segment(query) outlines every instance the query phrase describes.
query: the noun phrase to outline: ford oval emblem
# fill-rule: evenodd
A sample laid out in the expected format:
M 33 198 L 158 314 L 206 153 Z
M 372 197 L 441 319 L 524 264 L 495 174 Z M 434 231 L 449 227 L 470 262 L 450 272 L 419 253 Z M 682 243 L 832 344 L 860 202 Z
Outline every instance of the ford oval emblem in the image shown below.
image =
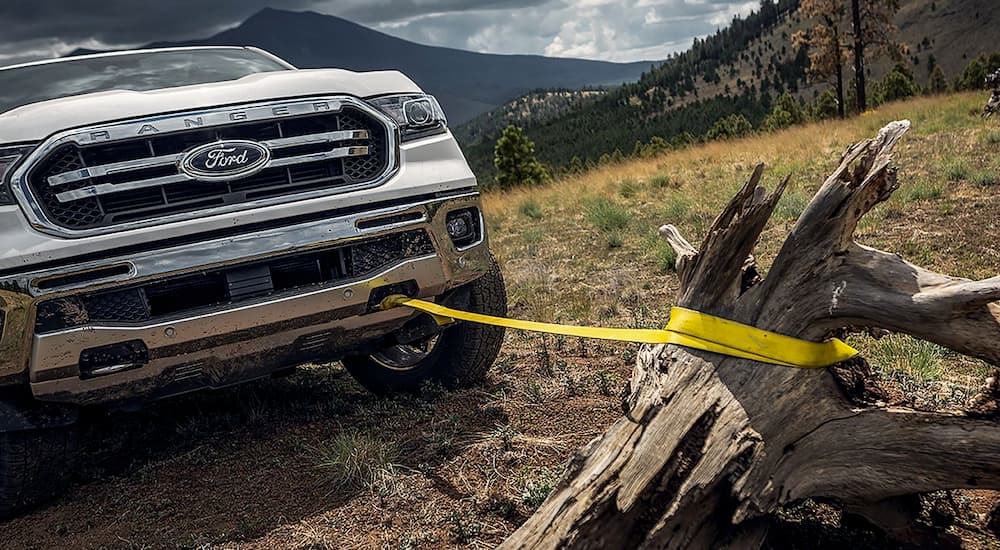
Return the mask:
M 258 172 L 266 167 L 271 159 L 271 151 L 261 143 L 245 140 L 228 140 L 215 142 L 197 147 L 187 152 L 180 161 L 179 167 L 181 171 L 196 180 L 209 181 L 225 181 L 243 178 Z

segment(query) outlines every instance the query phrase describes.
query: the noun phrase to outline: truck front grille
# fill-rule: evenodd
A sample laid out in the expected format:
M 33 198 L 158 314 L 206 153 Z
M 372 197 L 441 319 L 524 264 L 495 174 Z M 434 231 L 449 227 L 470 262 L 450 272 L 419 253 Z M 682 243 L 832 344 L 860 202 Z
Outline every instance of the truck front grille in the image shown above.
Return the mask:
M 35 331 L 41 333 L 97 323 L 123 323 L 152 321 L 169 316 L 187 313 L 208 307 L 222 307 L 262 296 L 318 285 L 334 284 L 371 275 L 404 260 L 435 253 L 434 245 L 428 233 L 423 228 L 371 239 L 349 246 L 289 255 L 188 275 L 184 275 L 139 285 L 52 299 L 38 303 Z
M 48 222 L 71 231 L 90 231 L 130 224 L 146 225 L 184 214 L 195 216 L 202 210 L 289 200 L 298 194 L 325 191 L 334 193 L 376 182 L 391 170 L 394 138 L 388 126 L 361 108 L 346 104 L 337 110 L 202 126 L 135 137 L 119 137 L 90 144 L 86 139 L 64 140 L 34 162 L 25 179 L 32 200 Z M 221 140 L 249 140 L 263 144 L 272 152 L 267 168 L 246 177 L 229 181 L 202 181 L 189 176 L 178 168 L 185 151 Z

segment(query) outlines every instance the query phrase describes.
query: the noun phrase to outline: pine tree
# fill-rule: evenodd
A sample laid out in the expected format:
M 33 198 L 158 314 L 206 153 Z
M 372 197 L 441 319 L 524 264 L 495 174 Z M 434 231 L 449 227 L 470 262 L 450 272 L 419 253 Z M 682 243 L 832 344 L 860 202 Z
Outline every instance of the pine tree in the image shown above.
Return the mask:
M 833 118 L 839 115 L 837 98 L 832 90 L 827 90 L 816 99 L 812 107 L 812 118 L 819 120 L 823 120 Z
M 531 185 L 547 182 L 550 177 L 546 169 L 538 161 L 535 154 L 535 144 L 525 136 L 520 128 L 510 124 L 502 133 L 494 149 L 494 165 L 497 171 L 496 180 L 497 186 L 501 188 L 507 188 L 518 185 Z
M 919 87 L 915 82 L 911 71 L 902 64 L 897 64 L 894 68 L 878 85 L 876 89 L 876 101 L 883 103 L 897 100 L 913 96 L 919 94 Z
M 809 30 L 796 32 L 793 36 L 793 44 L 797 47 L 807 47 L 809 51 L 808 57 L 810 62 L 808 73 L 814 79 L 832 78 L 834 82 L 839 116 L 844 118 L 844 91 L 843 68 L 846 58 L 845 51 L 847 47 L 845 34 L 840 28 L 848 26 L 846 4 L 840 0 L 802 0 L 800 10 L 803 15 L 816 18 L 818 22 Z
M 705 141 L 734 139 L 748 135 L 753 132 L 753 128 L 750 122 L 741 114 L 733 114 L 724 118 L 718 119 L 705 135 Z
M 946 78 L 940 66 L 941 65 L 936 65 L 930 74 L 929 87 L 930 92 L 934 94 L 941 94 L 947 92 L 948 86 Z

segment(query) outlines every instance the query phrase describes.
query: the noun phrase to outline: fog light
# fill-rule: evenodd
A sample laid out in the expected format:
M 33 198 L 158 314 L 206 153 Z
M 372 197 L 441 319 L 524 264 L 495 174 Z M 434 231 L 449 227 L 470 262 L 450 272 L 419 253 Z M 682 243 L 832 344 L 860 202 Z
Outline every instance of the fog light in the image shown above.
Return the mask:
M 149 351 L 142 340 L 134 340 L 127 342 L 120 343 L 84 350 L 81 354 L 79 361 L 80 374 L 83 379 L 107 375 L 145 366 L 149 361 Z
M 450 212 L 446 219 L 446 229 L 449 236 L 457 247 L 462 247 L 471 245 L 480 240 L 481 231 L 479 221 L 478 209 L 465 209 L 456 211 Z

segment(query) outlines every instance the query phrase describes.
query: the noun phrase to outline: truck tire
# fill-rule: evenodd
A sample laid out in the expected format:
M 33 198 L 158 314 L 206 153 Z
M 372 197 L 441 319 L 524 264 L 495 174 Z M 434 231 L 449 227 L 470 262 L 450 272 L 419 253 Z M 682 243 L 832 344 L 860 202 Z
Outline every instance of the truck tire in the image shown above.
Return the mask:
M 68 486 L 71 470 L 71 459 L 76 455 L 77 443 L 75 426 L 37 429 L 0 433 L 0 517 L 8 517 L 26 508 L 60 494 Z
M 377 394 L 401 392 L 418 393 L 426 381 L 436 381 L 450 388 L 468 387 L 482 381 L 499 354 L 505 331 L 502 327 L 462 322 L 418 343 L 392 346 L 370 355 L 346 357 L 341 361 L 350 374 L 365 388 Z M 507 297 L 503 278 L 496 260 L 491 255 L 491 266 L 488 272 L 466 287 L 469 293 L 468 310 L 472 312 L 503 317 L 507 314 Z

